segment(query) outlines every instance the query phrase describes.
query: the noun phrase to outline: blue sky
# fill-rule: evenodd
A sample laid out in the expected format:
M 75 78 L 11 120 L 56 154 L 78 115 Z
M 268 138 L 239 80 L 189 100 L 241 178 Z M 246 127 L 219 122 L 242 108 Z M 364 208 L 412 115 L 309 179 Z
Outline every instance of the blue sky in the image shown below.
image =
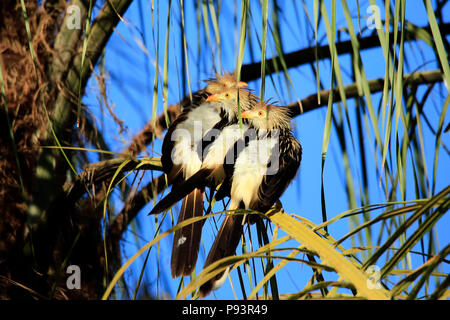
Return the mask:
M 135 0 L 124 16 L 127 23 L 120 23 L 106 48 L 107 95 L 116 115 L 123 120 L 128 129 L 121 134 L 109 115 L 102 115 L 98 100 L 98 88 L 93 78 L 89 82 L 84 102 L 97 119 L 97 124 L 104 130 L 108 144 L 113 151 L 121 152 L 130 140 L 152 118 L 152 99 L 156 54 L 155 45 L 159 29 L 160 72 L 157 114 L 161 113 L 163 104 L 161 92 L 164 45 L 167 19 L 167 1 L 159 1 L 159 21 L 155 10 L 153 17 L 149 1 Z M 299 174 L 281 199 L 285 212 L 298 214 L 317 224 L 322 222 L 320 197 L 322 144 L 326 107 L 298 116 L 293 122 L 296 136 L 303 146 L 303 158 Z M 211 49 L 204 37 L 198 43 L 197 20 L 193 2 L 187 0 L 185 16 L 189 61 L 188 65 L 191 90 L 195 91 L 204 85 L 203 80 L 213 76 L 212 52 L 218 65 L 217 49 Z M 329 218 L 349 209 L 345 185 L 345 174 L 338 138 L 333 130 L 331 136 L 324 171 L 324 181 L 327 211 Z M 317 92 L 315 77 L 310 66 L 302 66 L 288 70 L 296 90 L 286 88 L 283 76 L 266 77 L 266 87 L 265 98 L 272 97 L 281 104 L 286 104 Z M 146 269 L 146 278 L 154 295 L 166 292 L 174 298 L 180 279 L 171 279 L 169 269 L 172 237 L 167 237 L 152 249 Z M 280 27 L 285 53 L 311 46 L 311 42 L 307 35 L 303 6 L 299 0 L 296 8 L 291 0 L 279 1 L 282 12 L 280 16 Z M 237 52 L 239 20 L 233 22 L 233 12 L 240 9 L 240 1 L 223 1 L 221 17 L 219 23 L 222 48 L 221 65 L 224 70 L 231 71 L 235 69 Z M 179 24 L 180 18 L 178 1 L 172 1 L 172 17 L 170 30 L 169 61 L 169 105 L 178 102 L 183 95 L 182 83 Z M 148 205 L 139 215 L 136 229 L 126 233 L 123 259 L 131 257 L 137 249 L 153 238 L 155 231 L 155 219 L 146 215 L 152 205 Z M 277 275 L 281 292 L 295 292 L 301 290 L 312 275 L 309 267 L 296 263 L 290 263 Z M 432 70 L 437 68 L 436 56 L 426 44 L 421 42 L 418 47 L 407 44 L 404 49 L 410 60 L 405 72 Z M 261 38 L 261 15 L 259 6 L 250 1 L 253 9 L 250 21 L 253 50 L 247 44 L 243 64 L 261 60 L 261 54 L 256 35 Z M 385 63 L 380 49 L 370 49 L 361 53 L 368 80 L 384 77 Z M 443 85 L 435 87 L 426 108 L 430 122 L 437 126 L 439 113 L 447 92 Z M 428 24 L 422 0 L 408 0 L 406 10 L 406 19 L 419 26 Z M 355 192 L 358 200 L 360 187 L 359 147 L 351 148 L 349 130 L 346 130 L 350 167 L 354 177 Z M 449 184 L 448 168 L 450 163 L 448 154 L 441 147 L 436 184 L 437 192 Z M 199 273 L 213 237 L 213 224 L 206 222 L 203 235 L 204 239 L 197 266 Z M 371 203 L 381 203 L 385 200 L 379 179 L 374 174 L 369 177 Z M 429 130 L 424 129 L 427 168 L 432 173 L 435 137 Z M 337 239 L 349 231 L 349 220 L 345 219 L 330 226 L 328 231 Z M 344 84 L 350 84 L 351 61 L 350 54 L 338 57 L 344 76 Z M 328 89 L 331 65 L 329 60 L 322 60 L 319 65 L 323 86 Z M 132 289 L 143 263 L 144 257 L 135 262 L 126 276 Z M 229 281 L 209 298 L 234 299 Z M 367 165 L 374 168 L 373 135 L 366 139 Z M 161 142 L 158 138 L 141 156 L 158 156 Z M 337 1 L 337 29 L 346 27 L 346 21 L 339 1 Z M 348 106 L 352 130 L 356 128 L 355 101 L 349 100 Z M 365 18 L 368 1 L 359 1 L 362 27 L 366 25 Z M 322 45 L 328 43 L 323 23 L 319 29 L 318 38 Z M 267 58 L 277 54 L 270 36 L 267 48 Z M 444 247 L 450 240 L 449 234 L 440 232 L 440 248 Z M 349 6 L 354 15 L 354 25 L 357 31 L 356 2 L 350 1 Z M 239 282 L 235 271 L 232 275 L 234 287 L 240 299 Z M 448 214 L 441 220 L 440 227 L 448 229 L 450 219 Z M 259 94 L 260 81 L 250 82 L 250 87 Z M 152 172 L 144 174 L 141 186 L 151 180 Z M 314 1 L 307 1 L 307 11 L 312 14 Z M 374 105 L 378 106 L 381 95 L 376 93 L 373 97 Z M 163 231 L 171 227 L 170 219 L 165 219 Z M 449 146 L 449 134 L 443 134 L 443 142 Z M 414 191 L 410 169 L 407 180 Z M 214 32 L 210 21 L 210 37 L 214 41 Z M 450 4 L 444 9 L 448 14 L 443 16 L 450 17 Z M 349 40 L 348 36 L 342 31 L 341 40 Z M 257 244 L 256 233 L 252 233 L 253 244 Z M 325 1 L 330 16 L 330 1 Z M 121 208 L 120 202 L 116 199 L 117 211 Z M 326 279 L 334 279 L 329 273 L 325 273 Z M 198 59 L 198 51 L 202 55 L 201 64 Z M 407 195 L 408 199 L 416 197 L 412 193 Z M 260 269 L 260 263 L 256 262 L 256 269 Z M 157 271 L 161 275 L 156 283 Z M 295 246 L 294 241 L 286 246 Z M 419 88 L 422 95 L 425 88 Z M 244 281 L 249 277 L 244 273 Z M 445 123 L 450 121 L 448 114 Z M 345 245 L 350 246 L 351 242 L 347 241 Z M 269 10 L 273 9 L 270 1 Z

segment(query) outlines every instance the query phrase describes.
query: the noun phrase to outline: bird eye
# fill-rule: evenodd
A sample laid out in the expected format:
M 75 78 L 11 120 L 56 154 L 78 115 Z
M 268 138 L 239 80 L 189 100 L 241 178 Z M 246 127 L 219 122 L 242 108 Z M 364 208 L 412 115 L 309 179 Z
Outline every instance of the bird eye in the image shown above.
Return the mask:
M 262 117 L 264 114 L 264 112 L 263 111 L 259 111 L 258 114 L 258 115 Z
M 227 94 L 226 92 L 225 97 L 228 98 L 229 96 L 228 92 Z

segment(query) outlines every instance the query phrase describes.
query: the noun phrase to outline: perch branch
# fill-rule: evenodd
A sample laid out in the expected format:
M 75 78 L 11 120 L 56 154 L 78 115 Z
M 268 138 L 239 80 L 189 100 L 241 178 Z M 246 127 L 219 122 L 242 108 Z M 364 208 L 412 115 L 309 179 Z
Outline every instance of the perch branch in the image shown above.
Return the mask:
M 443 81 L 441 70 L 436 70 L 432 71 L 426 71 L 419 73 L 406 74 L 403 79 L 403 84 L 406 85 L 413 84 L 417 85 L 434 83 Z M 303 113 L 313 110 L 323 106 L 327 106 L 329 97 L 330 90 L 323 90 L 319 92 L 320 98 L 320 103 L 319 105 L 317 92 L 301 100 L 301 104 L 303 109 Z M 377 79 L 368 81 L 370 93 L 383 92 L 384 78 Z M 354 83 L 343 88 L 347 99 L 359 97 L 357 85 Z M 302 113 L 298 102 L 295 102 L 285 106 L 291 110 L 291 116 L 294 117 Z M 335 88 L 333 94 L 333 103 L 340 102 L 341 98 L 338 88 Z
M 80 75 L 82 76 L 81 83 L 82 89 L 91 75 L 94 66 L 95 66 L 113 31 L 130 4 L 133 0 L 111 0 L 105 2 L 104 6 L 94 21 L 87 42 L 87 49 L 83 65 L 81 65 L 82 59 L 82 42 L 77 50 L 77 54 L 74 58 L 72 67 L 68 71 L 64 84 L 64 90 L 59 91 L 52 118 L 58 121 L 55 129 L 57 134 L 61 131 L 71 127 L 74 123 L 74 116 L 76 106 L 70 97 L 77 97 L 80 84 Z
M 314 62 L 315 60 L 315 46 L 285 54 L 283 58 L 288 68 L 294 67 Z M 261 62 L 256 62 L 242 66 L 241 71 L 241 79 L 248 82 L 259 78 L 261 74 Z M 361 38 L 358 38 L 359 50 L 364 50 L 379 47 L 380 43 L 378 36 L 375 32 L 373 35 Z M 411 24 L 408 24 L 405 30 L 405 41 L 411 41 L 418 40 L 417 31 L 418 29 L 422 29 L 431 34 L 431 29 L 428 27 L 419 28 L 415 26 Z M 338 55 L 350 53 L 353 51 L 351 40 L 336 43 L 336 50 Z M 270 74 L 275 72 L 275 64 L 280 65 L 281 63 L 280 57 L 275 57 L 266 61 L 266 75 Z M 317 53 L 318 59 L 321 60 L 330 58 L 330 52 L 329 45 L 318 46 Z M 443 36 L 450 34 L 450 23 L 446 23 L 439 26 L 439 30 Z M 390 42 L 392 45 L 394 38 L 394 33 L 390 32 Z
M 108 236 L 119 241 L 124 231 L 127 229 L 129 222 L 133 220 L 137 215 L 140 210 L 147 204 L 149 200 L 153 199 L 154 195 L 160 194 L 167 186 L 165 177 L 164 173 L 154 179 L 148 184 L 137 192 L 136 194 L 132 195 L 129 199 L 125 204 L 124 208 L 119 212 L 112 222 L 110 226 Z
M 152 170 L 161 171 L 162 169 L 159 158 L 145 159 L 139 160 L 118 158 L 116 159 L 110 159 L 87 165 L 76 181 L 67 188 L 63 197 L 72 201 L 75 201 L 81 197 L 86 191 L 89 186 L 96 185 L 102 182 L 107 181 L 115 175 L 120 168 L 120 173 L 132 170 Z

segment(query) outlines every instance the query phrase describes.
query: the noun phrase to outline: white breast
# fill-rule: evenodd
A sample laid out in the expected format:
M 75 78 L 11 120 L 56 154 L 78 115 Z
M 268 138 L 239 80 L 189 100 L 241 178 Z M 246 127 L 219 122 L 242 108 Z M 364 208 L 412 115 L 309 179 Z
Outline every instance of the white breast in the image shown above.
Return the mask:
M 249 208 L 252 203 L 257 200 L 258 190 L 263 178 L 267 174 L 268 164 L 271 159 L 272 154 L 278 142 L 277 138 L 262 138 L 264 139 L 250 141 L 248 145 L 237 158 L 234 168 L 233 179 L 231 194 L 234 203 L 244 202 L 245 208 Z
M 215 102 L 206 102 L 191 111 L 187 120 L 180 124 L 177 128 L 184 129 L 188 130 L 192 137 L 194 141 L 198 143 L 202 139 L 203 135 L 217 123 L 221 120 L 220 113 L 220 105 Z
M 226 156 L 230 158 L 225 160 L 227 163 L 231 163 L 228 161 L 234 161 L 234 154 L 227 154 L 228 152 L 240 138 L 243 138 L 245 132 L 247 131 L 248 127 L 247 125 L 243 124 L 241 129 L 240 124 L 235 124 L 225 127 L 222 131 L 218 131 L 215 135 L 215 139 L 213 143 L 205 150 L 206 154 L 204 160 L 203 167 L 208 168 L 213 168 L 218 165 L 222 165 Z
M 201 144 L 202 138 L 206 132 L 212 128 L 215 124 L 221 120 L 219 104 L 207 102 L 192 110 L 189 114 L 188 119 L 178 125 L 176 130 L 173 131 L 171 139 L 175 142 L 172 152 L 172 161 L 174 164 L 181 165 L 185 179 L 191 176 L 201 168 L 202 162 L 198 153 L 198 146 Z

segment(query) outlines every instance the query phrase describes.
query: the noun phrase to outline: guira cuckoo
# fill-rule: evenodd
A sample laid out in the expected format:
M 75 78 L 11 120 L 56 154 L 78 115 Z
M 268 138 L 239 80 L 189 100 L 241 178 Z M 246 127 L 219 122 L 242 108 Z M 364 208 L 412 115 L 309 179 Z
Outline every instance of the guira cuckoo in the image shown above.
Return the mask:
M 234 163 L 224 163 L 226 177 L 218 193 L 217 198 L 221 198 L 219 194 L 230 196 L 231 200 L 228 210 L 243 209 L 250 209 L 264 213 L 270 209 L 279 199 L 295 176 L 300 165 L 302 154 L 302 149 L 300 143 L 292 134 L 291 130 L 289 112 L 286 108 L 278 107 L 272 104 L 260 102 L 253 109 L 242 112 L 242 118 L 248 119 L 250 126 L 255 130 L 255 134 L 245 143 L 245 147 L 236 153 Z M 244 215 L 226 215 L 204 264 L 204 268 L 216 261 L 228 256 L 234 255 L 243 231 Z M 206 297 L 212 290 L 221 286 L 226 277 L 226 271 L 217 275 L 200 287 L 200 297 Z
M 219 103 L 208 99 L 212 95 L 225 92 L 235 93 L 239 91 L 243 97 L 249 92 L 243 88 L 248 85 L 244 82 L 238 82 L 230 73 L 213 80 L 207 80 L 208 86 L 193 97 L 193 103 L 184 109 L 180 115 L 170 126 L 163 141 L 161 163 L 170 183 L 175 187 L 190 177 L 200 169 L 202 162 L 200 150 L 203 145 L 202 139 L 206 132 L 214 127 L 219 127 L 233 119 L 237 110 L 233 105 Z M 197 222 L 177 230 L 174 236 L 171 263 L 171 273 L 173 277 L 188 275 L 192 272 L 196 262 L 201 238 L 201 230 L 204 222 Z M 183 199 L 178 219 L 178 223 L 195 216 L 202 216 L 203 209 L 204 188 L 193 190 Z M 152 210 L 151 214 L 156 213 Z

